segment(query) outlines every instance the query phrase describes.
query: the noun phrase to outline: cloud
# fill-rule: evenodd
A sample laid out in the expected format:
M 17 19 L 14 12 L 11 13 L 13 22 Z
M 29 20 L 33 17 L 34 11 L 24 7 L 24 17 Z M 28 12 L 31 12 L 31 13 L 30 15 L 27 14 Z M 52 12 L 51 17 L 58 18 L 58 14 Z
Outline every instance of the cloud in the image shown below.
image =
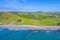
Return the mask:
M 4 1 L 11 2 L 16 2 L 14 3 L 18 2 L 23 3 L 27 1 L 28 0 L 6 0 Z
M 51 1 L 46 2 L 48 1 L 43 2 L 42 0 L 41 1 L 39 0 L 0 0 L 0 12 L 1 10 L 4 11 L 10 11 L 8 10 L 13 11 L 35 11 L 39 10 L 48 11 L 49 10 L 50 12 L 52 8 L 52 10 L 55 9 L 57 10 L 60 9 L 60 3 L 58 2 L 59 3 L 55 3 L 57 2 L 51 3 Z M 53 1 L 52 0 L 52 2 L 53 2 Z
M 6 3 L 1 5 L 0 6 L 0 11 L 8 11 L 11 10 L 9 11 L 15 10 L 13 11 L 17 10 L 15 11 L 20 10 L 25 10 L 25 6 L 27 5 L 23 4 L 28 0 L 4 0 L 1 2 Z

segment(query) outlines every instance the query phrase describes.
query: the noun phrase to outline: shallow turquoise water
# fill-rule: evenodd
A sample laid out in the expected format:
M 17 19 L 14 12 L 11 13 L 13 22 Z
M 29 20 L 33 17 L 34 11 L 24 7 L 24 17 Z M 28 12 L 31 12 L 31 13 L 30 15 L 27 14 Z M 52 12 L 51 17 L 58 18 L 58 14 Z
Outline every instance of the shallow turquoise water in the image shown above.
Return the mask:
M 60 40 L 60 30 L 12 30 L 4 29 L 0 28 L 0 40 Z

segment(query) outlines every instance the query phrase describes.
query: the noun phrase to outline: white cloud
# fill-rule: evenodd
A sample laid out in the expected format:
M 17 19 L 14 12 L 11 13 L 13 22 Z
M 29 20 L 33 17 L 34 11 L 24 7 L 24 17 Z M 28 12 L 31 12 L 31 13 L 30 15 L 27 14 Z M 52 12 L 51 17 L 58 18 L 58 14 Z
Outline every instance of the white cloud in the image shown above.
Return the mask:
M 26 2 L 28 0 L 6 0 L 4 1 L 11 2 Z

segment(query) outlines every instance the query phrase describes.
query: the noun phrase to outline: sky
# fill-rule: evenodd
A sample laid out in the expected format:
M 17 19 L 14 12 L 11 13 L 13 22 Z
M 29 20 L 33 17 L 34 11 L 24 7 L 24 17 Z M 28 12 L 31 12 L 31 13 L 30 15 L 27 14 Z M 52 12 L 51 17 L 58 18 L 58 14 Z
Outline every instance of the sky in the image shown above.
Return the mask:
M 0 11 L 16 11 L 29 12 L 34 12 L 38 11 L 49 12 L 60 12 L 60 0 L 0 0 Z

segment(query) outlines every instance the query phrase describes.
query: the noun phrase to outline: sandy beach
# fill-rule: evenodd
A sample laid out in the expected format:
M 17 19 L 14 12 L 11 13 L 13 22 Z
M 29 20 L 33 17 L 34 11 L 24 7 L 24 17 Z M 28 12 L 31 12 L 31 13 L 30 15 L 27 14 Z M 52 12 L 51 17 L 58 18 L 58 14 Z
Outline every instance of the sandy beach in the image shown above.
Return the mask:
M 0 28 L 8 28 L 10 30 L 38 30 L 36 29 L 40 30 L 38 29 L 49 30 L 58 30 L 59 29 L 60 31 L 59 26 L 39 26 L 27 25 L 0 25 Z

